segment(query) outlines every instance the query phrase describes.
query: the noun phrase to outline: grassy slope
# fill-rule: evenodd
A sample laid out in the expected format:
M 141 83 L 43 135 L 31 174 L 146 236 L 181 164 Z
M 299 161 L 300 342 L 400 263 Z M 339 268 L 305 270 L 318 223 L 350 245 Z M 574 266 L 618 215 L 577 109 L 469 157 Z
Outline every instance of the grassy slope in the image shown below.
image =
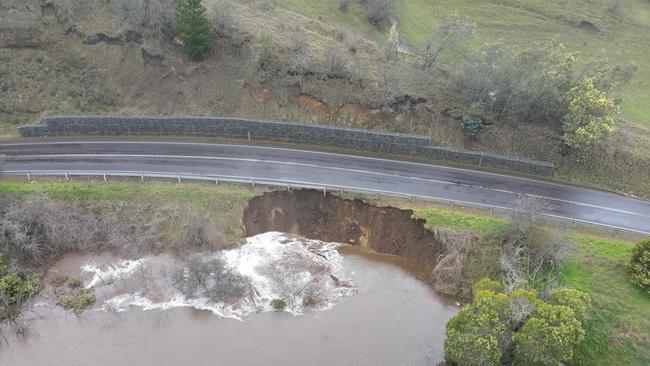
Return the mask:
M 573 258 L 566 268 L 563 282 L 567 286 L 582 290 L 591 295 L 595 309 L 589 326 L 591 330 L 584 348 L 578 355 L 576 363 L 582 365 L 650 365 L 650 295 L 628 283 L 624 263 L 630 255 L 633 244 L 626 242 L 591 236 L 572 232 L 571 237 L 575 239 L 576 246 Z M 450 210 L 425 208 L 414 208 L 414 216 L 427 219 L 427 226 L 432 229 L 442 228 L 460 230 L 469 228 L 484 234 L 503 225 L 505 221 L 482 215 L 473 215 Z
M 491 0 L 485 1 L 463 0 L 396 0 L 396 13 L 401 35 L 416 51 L 422 49 L 433 27 L 439 24 L 446 16 L 454 14 L 470 16 L 477 25 L 474 38 L 469 46 L 476 47 L 486 42 L 502 38 L 509 44 L 527 44 L 533 41 L 556 37 L 567 45 L 582 52 L 585 56 L 594 54 L 601 49 L 607 50 L 610 60 L 623 62 L 634 61 L 640 65 L 639 71 L 624 93 L 624 115 L 650 128 L 650 81 L 650 43 L 647 36 L 650 32 L 650 3 L 643 0 L 624 1 L 618 14 L 612 14 L 606 10 L 611 0 Z M 339 0 L 277 0 L 278 5 L 293 11 L 315 18 L 320 16 L 323 21 L 332 24 L 341 24 L 380 42 L 386 37 L 375 30 L 358 18 L 364 16 L 356 4 L 348 14 L 342 14 L 337 7 Z M 577 22 L 587 20 L 597 25 L 603 33 L 591 34 L 572 26 L 570 22 Z

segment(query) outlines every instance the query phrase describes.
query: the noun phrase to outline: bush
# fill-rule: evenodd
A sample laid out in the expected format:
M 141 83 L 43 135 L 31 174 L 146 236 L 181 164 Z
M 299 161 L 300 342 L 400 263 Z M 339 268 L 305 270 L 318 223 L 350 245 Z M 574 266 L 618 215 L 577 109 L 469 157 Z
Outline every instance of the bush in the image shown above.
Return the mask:
M 630 260 L 627 264 L 627 269 L 631 282 L 644 289 L 650 293 L 650 237 L 637 243 L 632 253 Z
M 369 22 L 375 26 L 380 29 L 384 29 L 391 24 L 391 17 L 393 16 L 394 0 L 363 0 L 363 4 L 365 7 L 367 15 Z
M 619 107 L 613 99 L 607 97 L 606 93 L 597 89 L 593 84 L 593 80 L 589 78 L 584 81 L 575 87 L 571 89 L 571 100 L 568 113 L 564 118 L 563 135 L 563 142 L 568 146 L 576 150 L 582 150 L 591 146 L 597 143 L 603 138 L 612 133 L 615 117 L 619 111 Z
M 67 310 L 71 310 L 77 315 L 83 312 L 87 308 L 91 306 L 95 303 L 96 299 L 95 295 L 92 293 L 92 289 L 83 288 L 79 279 L 71 279 L 68 283 L 69 291 L 57 297 L 56 304 Z
M 281 299 L 275 299 L 271 301 L 271 303 L 272 307 L 277 311 L 284 311 L 287 305 L 285 301 Z
M 38 292 L 40 285 L 38 280 L 9 270 L 9 269 L 4 260 L 4 256 L 0 252 L 0 296 L 7 305 L 12 305 L 26 301 Z
M 349 73 L 347 69 L 348 58 L 344 55 L 336 48 L 330 48 L 327 52 L 323 61 L 322 68 L 322 73 L 325 77 L 329 78 L 338 79 L 349 79 Z
M 548 366 L 557 366 L 562 361 L 570 360 L 576 347 L 584 337 L 585 332 L 580 322 L 571 308 L 562 305 L 556 306 L 542 303 L 536 312 L 513 337 L 516 346 L 514 355 L 515 365 Z
M 188 298 L 197 297 L 204 297 L 215 303 L 237 300 L 249 292 L 251 288 L 249 278 L 243 276 L 227 267 L 222 259 L 217 257 L 213 257 L 208 253 L 198 253 L 193 255 L 188 259 L 187 266 L 175 274 L 174 284 L 181 293 Z

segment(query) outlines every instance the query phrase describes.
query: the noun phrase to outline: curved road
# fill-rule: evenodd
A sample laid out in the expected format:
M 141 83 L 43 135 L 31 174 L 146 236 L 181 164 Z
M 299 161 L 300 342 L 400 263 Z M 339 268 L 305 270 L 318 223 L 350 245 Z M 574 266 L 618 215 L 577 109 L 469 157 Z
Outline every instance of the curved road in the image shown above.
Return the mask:
M 0 154 L 6 156 L 0 167 L 0 171 L 77 170 L 152 172 L 175 174 L 213 174 L 268 179 L 298 181 L 313 185 L 326 184 L 448 199 L 508 208 L 520 194 L 546 200 L 550 215 L 624 229 L 650 235 L 650 202 L 644 201 L 607 192 L 485 172 L 419 163 L 295 149 L 242 145 L 181 142 L 90 141 L 42 142 L 22 141 L 0 144 Z

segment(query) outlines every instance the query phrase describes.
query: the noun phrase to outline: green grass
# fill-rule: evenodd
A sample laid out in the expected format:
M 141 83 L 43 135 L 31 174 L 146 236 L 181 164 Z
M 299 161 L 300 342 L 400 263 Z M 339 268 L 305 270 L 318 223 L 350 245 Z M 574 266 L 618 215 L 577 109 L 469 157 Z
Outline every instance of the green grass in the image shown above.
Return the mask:
M 493 217 L 477 214 L 469 214 L 449 209 L 416 207 L 418 208 L 412 208 L 414 212 L 413 216 L 416 218 L 426 219 L 425 227 L 429 229 L 446 229 L 459 231 L 460 230 L 474 230 L 478 233 L 484 235 L 502 228 L 506 225 L 506 221 Z
M 624 266 L 634 246 L 630 243 L 576 234 L 577 250 L 575 257 L 565 270 L 563 281 L 565 285 L 587 292 L 591 295 L 594 306 L 590 327 L 590 333 L 583 351 L 579 353 L 578 362 L 584 365 L 650 365 L 650 294 L 636 287 L 629 282 Z
M 584 60 L 602 49 L 607 50 L 611 62 L 624 62 L 635 61 L 641 68 L 623 93 L 624 105 L 624 116 L 650 127 L 650 46 L 647 36 L 650 32 L 650 2 L 642 0 L 622 1 L 621 10 L 614 15 L 606 10 L 612 0 L 488 0 L 484 1 L 466 0 L 396 0 L 395 12 L 399 26 L 400 34 L 417 52 L 422 50 L 433 28 L 439 25 L 446 16 L 453 15 L 470 16 L 477 26 L 473 37 L 467 48 L 476 48 L 486 42 L 502 39 L 508 44 L 525 45 L 533 41 L 555 38 L 571 48 L 580 52 Z M 381 44 L 386 36 L 368 24 L 361 8 L 356 4 L 345 14 L 338 10 L 339 0 L 278 0 L 277 4 L 285 9 L 311 17 L 332 25 L 341 25 Z M 602 33 L 588 33 L 572 25 L 583 20 L 591 21 L 601 29 Z

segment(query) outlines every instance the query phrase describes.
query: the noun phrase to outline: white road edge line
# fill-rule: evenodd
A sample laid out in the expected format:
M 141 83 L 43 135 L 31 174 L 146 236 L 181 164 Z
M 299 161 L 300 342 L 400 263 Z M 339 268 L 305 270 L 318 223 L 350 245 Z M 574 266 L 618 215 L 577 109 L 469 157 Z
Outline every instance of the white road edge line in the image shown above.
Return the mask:
M 468 201 L 456 200 L 433 196 L 417 195 L 406 194 L 400 192 L 379 190 L 348 186 L 332 185 L 300 181 L 267 179 L 269 178 L 250 177 L 211 175 L 189 174 L 175 174 L 152 172 L 118 171 L 73 171 L 51 170 L 45 170 L 31 173 L 35 175 L 57 175 L 70 174 L 83 176 L 84 175 L 100 175 L 104 174 L 117 176 L 124 175 L 139 177 L 143 175 L 151 177 L 172 177 L 170 178 L 182 177 L 186 179 L 230 179 L 241 182 L 256 181 L 260 184 L 274 185 L 273 184 L 301 186 L 309 188 L 331 188 L 362 192 L 370 192 L 401 197 L 415 197 L 427 200 L 441 201 L 446 202 L 452 202 L 474 206 L 494 208 L 505 210 L 511 210 L 511 208 Z M 548 217 L 578 222 L 591 225 L 605 227 L 612 229 L 637 233 L 644 235 L 650 235 L 650 232 L 590 221 L 558 215 L 550 214 L 543 214 Z M 0 175 L 25 175 L 30 171 L 2 171 Z
M 71 158 L 96 157 L 133 158 L 157 158 L 207 160 L 240 161 L 262 163 L 296 166 L 335 170 L 390 177 L 394 177 L 440 184 L 486 190 L 496 192 L 515 195 L 523 194 L 524 196 L 565 203 L 636 216 L 645 217 L 650 218 L 650 216 L 636 212 L 575 201 L 556 198 L 545 196 L 481 186 L 467 184 L 433 179 L 386 173 L 376 172 L 359 169 L 336 167 L 314 164 L 247 158 L 234 158 L 207 156 L 169 155 L 129 154 L 49 154 L 47 155 L 29 155 L 9 156 L 6 160 L 41 159 L 62 157 Z
M 55 141 L 51 142 L 35 142 L 13 143 L 0 143 L 0 146 L 40 145 L 57 144 L 153 144 L 193 145 L 204 146 L 217 146 L 247 148 L 260 149 L 266 149 L 284 151 L 289 151 L 321 155 L 337 156 L 356 159 L 360 159 L 398 163 L 420 166 L 434 167 L 444 169 L 494 176 L 527 181 L 567 188 L 577 188 L 572 186 L 529 178 L 476 170 L 454 167 L 443 165 L 413 162 L 412 161 L 389 159 L 348 154 L 299 149 L 297 149 L 253 145 L 239 144 L 209 143 L 195 142 L 167 141 L 70 141 Z

